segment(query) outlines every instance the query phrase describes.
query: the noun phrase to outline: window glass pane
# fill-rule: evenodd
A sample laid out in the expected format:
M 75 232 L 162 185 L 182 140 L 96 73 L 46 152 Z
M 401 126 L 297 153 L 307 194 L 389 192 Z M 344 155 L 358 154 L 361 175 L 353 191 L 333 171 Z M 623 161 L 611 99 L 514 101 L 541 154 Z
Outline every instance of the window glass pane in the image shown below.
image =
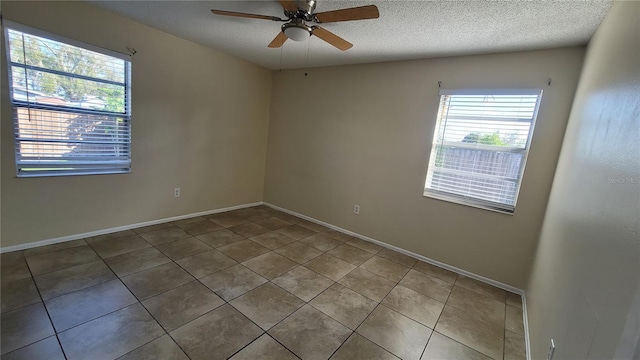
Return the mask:
M 129 172 L 131 165 L 130 105 L 129 100 L 130 87 L 129 78 L 130 62 L 125 60 L 86 49 L 7 28 L 6 32 L 9 45 L 8 57 L 11 62 L 9 68 L 11 95 L 14 118 L 16 165 L 18 176 L 44 176 L 119 173 Z
M 43 104 L 72 107 L 121 113 L 125 113 L 125 86 L 110 84 L 44 72 L 12 66 L 12 87 L 14 100 L 26 101 L 36 104 Z
M 125 61 L 120 59 L 71 45 L 16 31 L 9 29 L 10 57 L 12 62 L 44 68 L 72 74 L 86 76 L 121 83 L 125 83 Z
M 520 95 L 516 96 L 504 95 L 481 96 L 473 95 L 449 95 L 443 97 L 441 108 L 441 116 L 445 122 L 439 129 L 439 141 L 474 143 L 498 146 L 518 147 L 523 148 L 526 144 L 537 102 L 537 95 Z
M 437 197 L 474 204 L 480 207 L 513 211 L 516 201 L 539 101 L 539 95 L 458 95 L 449 93 L 441 96 L 435 135 L 425 186 L 425 195 L 437 195 Z

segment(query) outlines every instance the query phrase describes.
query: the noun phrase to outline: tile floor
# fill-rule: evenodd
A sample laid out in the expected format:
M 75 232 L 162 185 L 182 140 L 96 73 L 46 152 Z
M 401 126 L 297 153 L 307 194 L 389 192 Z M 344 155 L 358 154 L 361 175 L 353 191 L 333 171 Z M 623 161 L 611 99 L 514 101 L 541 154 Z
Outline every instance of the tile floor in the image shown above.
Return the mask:
M 248 359 L 525 359 L 521 300 L 518 296 L 370 243 L 266 207 L 250 208 L 156 225 L 1 255 L 1 359 Z

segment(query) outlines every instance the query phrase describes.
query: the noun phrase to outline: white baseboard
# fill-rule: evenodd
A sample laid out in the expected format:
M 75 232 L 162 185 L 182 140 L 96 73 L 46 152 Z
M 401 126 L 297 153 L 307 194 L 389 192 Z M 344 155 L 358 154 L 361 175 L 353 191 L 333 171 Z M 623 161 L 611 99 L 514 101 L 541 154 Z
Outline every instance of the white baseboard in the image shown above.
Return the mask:
M 86 238 L 105 234 L 147 226 L 194 217 L 207 215 L 261 205 L 263 202 L 255 202 L 246 204 L 239 205 L 217 209 L 183 215 L 143 222 L 105 229 L 55 238 L 32 242 L 6 247 L 0 247 L 0 253 L 10 252 L 15 251 L 28 249 L 41 246 Z
M 409 251 L 389 244 L 336 226 L 321 221 L 302 214 L 297 213 L 265 202 L 264 205 L 268 206 L 274 209 L 287 213 L 335 230 L 361 239 L 401 253 L 414 258 L 431 264 L 480 281 L 516 294 L 522 295 L 525 291 L 511 286 L 470 272 Z
M 523 290 L 441 262 L 357 233 L 333 225 L 287 209 L 282 208 L 272 204 L 264 202 L 256 202 L 211 210 L 155 220 L 105 229 L 84 233 L 49 239 L 11 246 L 5 247 L 0 247 L 0 253 L 22 250 L 47 245 L 86 238 L 105 234 L 147 226 L 194 217 L 207 215 L 261 205 L 265 205 L 272 208 L 332 229 L 384 247 L 431 264 L 488 284 L 520 295 L 522 299 L 523 311 L 523 318 L 527 359 L 531 360 L 531 357 L 525 292 Z
M 389 244 L 336 226 L 310 217 L 266 202 L 263 204 L 274 209 L 302 218 L 309 221 L 358 238 L 381 246 L 398 252 L 414 258 L 468 277 L 499 288 L 520 295 L 522 299 L 523 311 L 523 320 L 525 335 L 525 342 L 527 355 L 527 359 L 531 360 L 529 335 L 528 326 L 528 320 L 526 308 L 526 302 L 525 291 L 507 284 L 467 271 L 438 261 Z
M 522 300 L 523 318 L 524 334 L 527 360 L 532 360 L 531 355 L 531 348 L 529 335 L 528 316 L 526 302 L 526 297 L 524 291 L 523 291 L 521 295 Z

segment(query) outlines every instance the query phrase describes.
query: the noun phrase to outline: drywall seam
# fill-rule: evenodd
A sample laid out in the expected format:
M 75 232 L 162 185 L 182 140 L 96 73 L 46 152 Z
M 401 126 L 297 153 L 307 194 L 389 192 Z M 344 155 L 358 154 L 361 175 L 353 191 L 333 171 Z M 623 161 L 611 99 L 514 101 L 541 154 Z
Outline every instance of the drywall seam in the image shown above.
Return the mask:
M 43 240 L 5 247 L 0 247 L 0 253 L 22 250 L 36 247 L 64 242 L 86 238 L 105 234 L 147 226 L 194 217 L 207 215 L 229 211 L 244 208 L 261 205 L 263 202 L 256 202 L 252 203 L 244 204 L 200 212 L 166 218 L 121 226 L 89 232 L 61 237 Z

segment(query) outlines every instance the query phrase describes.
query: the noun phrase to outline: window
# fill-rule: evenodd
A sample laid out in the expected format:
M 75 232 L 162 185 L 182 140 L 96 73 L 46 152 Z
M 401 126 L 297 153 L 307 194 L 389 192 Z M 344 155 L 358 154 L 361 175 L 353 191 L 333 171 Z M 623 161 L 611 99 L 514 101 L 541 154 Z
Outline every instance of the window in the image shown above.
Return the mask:
M 517 90 L 497 91 L 493 90 L 441 91 L 441 95 L 434 138 L 427 172 L 424 196 L 441 199 L 487 209 L 510 213 L 514 211 L 539 106 L 542 90 Z
M 129 56 L 64 39 L 16 24 L 8 23 L 6 29 L 10 93 L 14 120 L 16 165 L 18 177 L 120 173 L 130 172 L 131 165 L 130 148 L 131 143 L 130 128 L 130 65 Z

